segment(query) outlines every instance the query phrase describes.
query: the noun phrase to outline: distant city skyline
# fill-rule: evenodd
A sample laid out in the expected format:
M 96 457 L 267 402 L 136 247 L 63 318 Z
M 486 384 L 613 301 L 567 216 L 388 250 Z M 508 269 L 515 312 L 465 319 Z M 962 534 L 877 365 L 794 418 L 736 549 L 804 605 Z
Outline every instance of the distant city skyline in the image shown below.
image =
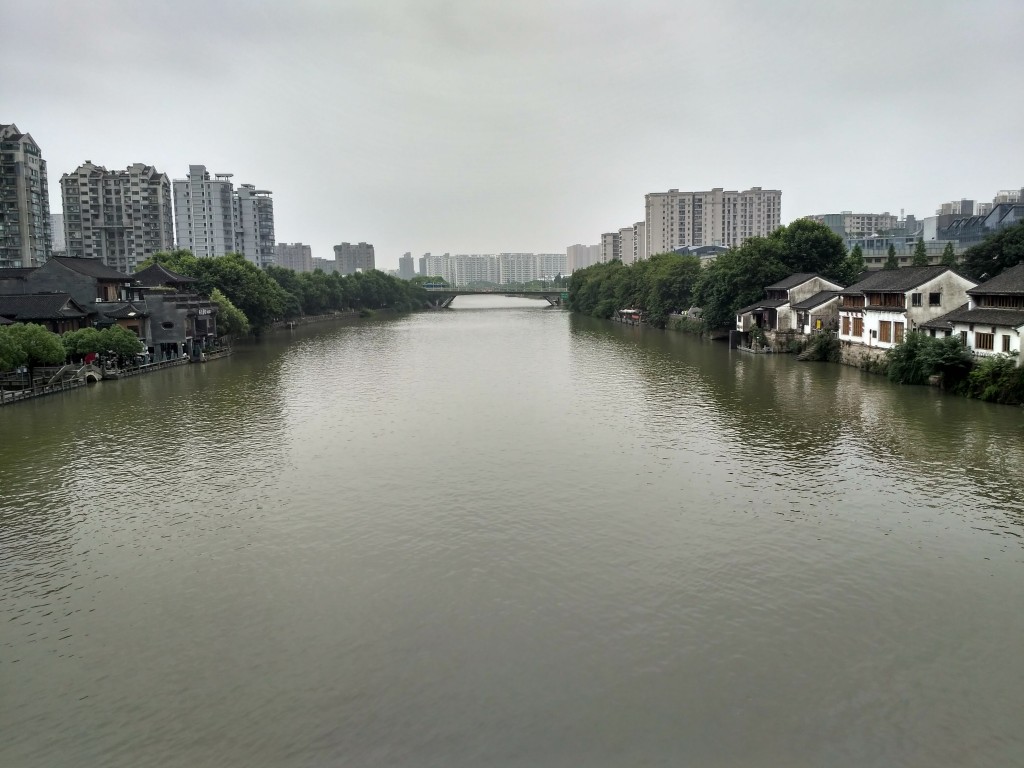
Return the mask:
M 276 239 L 309 244 L 314 257 L 328 257 L 340 241 L 374 243 L 380 267 L 395 268 L 402 253 L 554 252 L 644 219 L 643 195 L 660 190 L 762 187 L 783 190 L 782 223 L 824 211 L 904 211 L 922 218 L 950 199 L 988 200 L 996 190 L 1017 188 L 1024 152 L 1011 129 L 1024 118 L 1024 104 L 1007 92 L 1001 73 L 1019 71 L 1024 61 L 1024 5 L 1014 0 L 984 0 L 968 5 L 922 0 L 819 3 L 806 0 L 753 4 L 730 0 L 712 4 L 643 0 L 621 5 L 582 3 L 455 4 L 448 0 L 356 0 L 334 5 L 310 0 L 250 6 L 188 0 L 168 5 L 111 0 L 100 4 L 39 0 L 5 15 L 0 67 L 20 75 L 5 78 L 2 123 L 15 123 L 38 142 L 50 172 L 49 204 L 58 213 L 57 179 L 89 159 L 110 169 L 144 162 L 177 179 L 198 162 L 274 191 Z M 189 105 L 190 111 L 155 114 L 151 104 Z M 626 95 L 630 108 L 613 108 Z

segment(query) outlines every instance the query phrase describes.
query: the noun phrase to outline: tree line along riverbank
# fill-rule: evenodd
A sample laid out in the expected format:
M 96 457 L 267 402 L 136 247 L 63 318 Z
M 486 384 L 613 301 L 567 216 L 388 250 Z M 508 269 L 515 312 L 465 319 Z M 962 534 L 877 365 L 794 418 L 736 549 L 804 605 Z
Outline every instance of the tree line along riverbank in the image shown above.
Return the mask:
M 815 273 L 846 286 L 856 282 L 866 269 L 859 246 L 847 252 L 843 240 L 824 225 L 801 219 L 764 237 L 753 237 L 702 267 L 699 257 L 665 252 L 628 266 L 617 260 L 576 271 L 569 280 L 567 306 L 574 311 L 600 318 L 609 319 L 623 308 L 637 309 L 645 324 L 705 335 L 735 327 L 736 310 L 762 300 L 765 287 L 793 273 Z M 996 355 L 977 360 L 957 337 L 937 338 L 909 332 L 904 341 L 877 359 L 864 361 L 863 369 L 888 376 L 894 382 L 908 384 L 936 384 L 953 393 L 992 402 L 1024 406 L 1024 372 L 1011 357 Z M 1024 260 L 1024 222 L 996 232 L 968 250 L 952 265 L 958 272 L 977 280 L 989 279 Z M 802 359 L 840 362 L 840 342 L 831 333 L 820 333 L 799 339 L 788 351 L 802 353 Z M 670 321 L 670 314 L 686 314 L 686 319 Z M 944 261 L 952 259 L 952 249 L 947 249 Z M 687 313 L 688 308 L 700 308 L 699 313 Z
M 186 250 L 158 254 L 138 267 L 140 271 L 156 262 L 177 273 L 195 279 L 193 289 L 216 305 L 218 336 L 239 338 L 312 317 L 366 315 L 379 310 L 402 312 L 428 307 L 430 298 L 423 284 L 432 278 L 421 277 L 406 281 L 375 271 L 347 275 L 297 272 L 274 266 L 263 271 L 237 254 L 199 259 Z M 36 323 L 8 322 L 0 317 L 0 389 L 7 383 L 20 389 L 36 386 L 35 370 L 70 363 L 83 364 L 101 356 L 104 362 L 121 368 L 138 366 L 137 356 L 145 351 L 137 335 L 118 325 L 101 329 L 89 327 L 58 334 Z

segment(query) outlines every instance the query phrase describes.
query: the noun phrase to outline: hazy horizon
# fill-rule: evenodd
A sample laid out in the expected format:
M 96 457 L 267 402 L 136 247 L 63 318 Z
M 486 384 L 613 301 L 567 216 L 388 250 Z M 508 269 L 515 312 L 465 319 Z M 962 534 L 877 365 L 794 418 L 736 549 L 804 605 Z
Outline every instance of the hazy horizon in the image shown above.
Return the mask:
M 786 0 L 769 4 L 661 2 L 457 3 L 452 0 L 252 3 L 246 5 L 188 0 L 170 5 L 111 0 L 90 4 L 45 0 L 21 7 L 5 2 L 5 41 L 0 60 L 6 72 L 0 120 L 33 135 L 48 162 L 51 211 L 61 212 L 59 178 L 88 159 L 113 170 L 142 161 L 177 179 L 195 163 L 274 192 L 276 241 L 310 243 L 314 256 L 333 258 L 334 243 L 372 242 L 380 269 L 395 268 L 402 253 L 557 253 L 643 219 L 643 194 L 658 190 L 781 188 L 783 224 L 806 214 L 844 211 L 931 214 L 941 202 L 956 199 L 990 200 L 998 190 L 1023 186 L 1024 153 L 1011 126 L 1020 124 L 1024 108 L 1002 81 L 1023 64 L 1024 5 L 1006 0 L 983 0 L 970 6 L 942 1 L 832 3 Z

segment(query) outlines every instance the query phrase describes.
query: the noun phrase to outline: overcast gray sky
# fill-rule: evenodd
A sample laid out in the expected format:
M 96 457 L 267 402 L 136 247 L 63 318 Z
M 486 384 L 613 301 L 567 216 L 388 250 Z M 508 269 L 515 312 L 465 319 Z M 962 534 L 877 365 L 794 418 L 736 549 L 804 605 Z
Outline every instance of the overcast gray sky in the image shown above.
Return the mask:
M 563 2 L 559 0 L 310 0 L 227 2 L 215 0 L 0 0 L 0 122 L 14 122 L 38 141 L 49 166 L 52 210 L 60 211 L 59 177 L 87 159 L 113 169 L 144 161 L 179 179 L 192 162 L 274 191 L 277 241 L 310 243 L 315 255 L 330 258 L 332 244 L 364 240 L 375 244 L 379 268 L 395 267 L 402 252 L 562 252 L 569 243 L 597 243 L 600 234 L 643 219 L 643 193 L 673 189 L 781 187 L 784 223 L 809 213 L 850 210 L 930 215 L 946 199 L 990 199 L 998 189 L 1024 186 L 1020 76 L 1024 63 L 1024 3 L 1019 0 L 842 0 Z

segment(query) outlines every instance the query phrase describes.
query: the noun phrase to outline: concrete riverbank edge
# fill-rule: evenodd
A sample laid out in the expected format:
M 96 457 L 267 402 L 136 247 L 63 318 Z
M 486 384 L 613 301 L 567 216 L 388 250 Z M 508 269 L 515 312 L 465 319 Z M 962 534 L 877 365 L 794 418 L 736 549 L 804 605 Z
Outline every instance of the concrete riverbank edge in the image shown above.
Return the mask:
M 0 407 L 77 389 L 87 384 L 85 377 L 68 379 L 58 382 L 21 390 L 0 390 Z M 113 381 L 197 362 L 207 362 L 230 356 L 234 350 L 229 347 L 204 353 L 203 358 L 195 361 L 185 358 L 178 360 L 163 361 L 133 368 L 118 369 L 103 376 L 101 380 Z M 329 322 L 354 322 L 369 317 L 363 312 L 352 310 L 297 318 L 275 322 L 268 327 L 269 333 L 290 330 L 296 327 Z M 393 314 L 388 310 L 378 310 L 372 314 Z

